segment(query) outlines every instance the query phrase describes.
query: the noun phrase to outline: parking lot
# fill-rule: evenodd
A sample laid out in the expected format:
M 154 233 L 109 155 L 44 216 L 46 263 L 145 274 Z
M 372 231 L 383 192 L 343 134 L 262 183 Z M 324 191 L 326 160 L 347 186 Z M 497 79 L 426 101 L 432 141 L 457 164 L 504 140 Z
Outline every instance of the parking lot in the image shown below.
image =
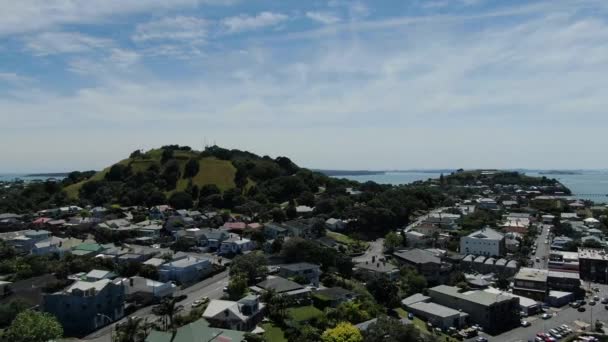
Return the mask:
M 595 292 L 586 298 L 585 312 L 579 312 L 577 309 L 567 306 L 560 308 L 551 308 L 548 312 L 553 315 L 550 319 L 543 320 L 540 315 L 531 316 L 524 319 L 532 324 L 527 327 L 520 327 L 496 336 L 491 336 L 481 333 L 480 335 L 488 338 L 489 341 L 500 341 L 509 342 L 534 340 L 535 335 L 540 332 L 546 332 L 555 327 L 565 324 L 569 326 L 574 332 L 581 329 L 580 323 L 591 324 L 591 327 L 586 330 L 594 329 L 594 322 L 598 320 L 604 323 L 608 323 L 608 311 L 605 307 L 605 304 L 598 303 L 593 306 L 589 305 L 589 300 L 595 295 L 601 298 L 608 297 L 608 285 L 594 284 L 584 284 L 584 289 L 598 287 L 600 292 Z M 474 338 L 468 341 L 474 341 Z

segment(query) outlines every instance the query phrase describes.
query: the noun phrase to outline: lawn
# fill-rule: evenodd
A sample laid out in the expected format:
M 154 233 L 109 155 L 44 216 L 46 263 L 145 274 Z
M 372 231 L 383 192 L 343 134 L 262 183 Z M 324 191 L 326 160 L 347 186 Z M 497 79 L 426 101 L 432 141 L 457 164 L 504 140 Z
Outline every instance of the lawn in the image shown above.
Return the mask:
M 304 322 L 323 315 L 322 311 L 313 306 L 302 306 L 304 307 L 288 308 L 288 316 L 292 319 L 297 322 Z
M 272 323 L 265 323 L 267 324 L 262 324 L 261 327 L 265 330 L 264 337 L 267 342 L 287 342 L 287 339 L 285 338 L 283 330 Z
M 79 191 L 83 184 L 91 180 L 100 181 L 104 179 L 106 174 L 110 171 L 111 166 L 110 166 L 95 174 L 89 179 L 67 186 L 64 190 L 70 199 L 77 199 L 79 195 Z M 131 159 L 126 159 L 119 162 L 121 164 L 127 165 Z
M 336 232 L 330 231 L 326 232 L 327 237 L 332 239 L 339 243 L 346 245 L 352 252 L 356 252 L 363 251 L 367 249 L 369 245 L 369 243 L 360 240 L 354 239 L 346 235 Z

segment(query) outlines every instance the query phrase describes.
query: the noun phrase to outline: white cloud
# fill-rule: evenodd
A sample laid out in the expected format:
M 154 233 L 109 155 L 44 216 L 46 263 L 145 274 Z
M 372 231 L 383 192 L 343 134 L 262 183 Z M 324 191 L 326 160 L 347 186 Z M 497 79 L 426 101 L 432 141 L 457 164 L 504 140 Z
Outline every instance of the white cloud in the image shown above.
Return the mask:
M 140 55 L 136 52 L 127 50 L 119 49 L 112 49 L 111 53 L 109 57 L 109 61 L 116 65 L 120 67 L 128 67 L 136 63 L 140 59 Z
M 0 4 L 0 36 L 54 29 L 66 24 L 82 24 L 97 23 L 110 20 L 115 20 L 128 15 L 143 13 L 175 11 L 181 9 L 192 9 L 202 5 L 231 5 L 238 0 L 107 0 L 57 0 L 53 1 L 43 0 L 30 0 L 24 1 L 2 0 Z
M 29 82 L 33 80 L 32 78 L 28 77 L 12 72 L 0 72 L 0 82 L 3 82 L 13 84 L 21 84 Z
M 67 53 L 80 53 L 102 48 L 106 48 L 112 45 L 112 41 L 110 39 L 94 37 L 74 32 L 47 32 L 25 37 L 25 47 L 36 55 L 47 55 Z
M 166 17 L 158 20 L 137 25 L 135 34 L 131 38 L 137 42 L 142 42 L 156 40 L 170 40 L 194 42 L 201 42 L 206 38 L 209 22 L 203 19 L 196 17 L 177 16 L 175 17 Z
M 317 22 L 324 24 L 333 24 L 338 22 L 341 21 L 340 17 L 334 14 L 328 12 L 308 11 L 310 12 L 306 12 L 306 16 L 310 19 Z
M 222 23 L 226 28 L 229 33 L 236 33 L 238 32 L 256 30 L 262 28 L 275 26 L 287 20 L 288 16 L 284 14 L 265 11 L 254 16 L 244 15 L 246 14 L 226 18 L 222 20 Z

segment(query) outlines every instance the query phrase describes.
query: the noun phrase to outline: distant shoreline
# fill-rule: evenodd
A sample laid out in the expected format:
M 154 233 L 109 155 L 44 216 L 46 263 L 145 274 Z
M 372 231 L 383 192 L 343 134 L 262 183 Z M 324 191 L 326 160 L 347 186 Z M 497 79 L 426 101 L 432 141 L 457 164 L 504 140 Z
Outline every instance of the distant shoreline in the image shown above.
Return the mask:
M 23 177 L 68 177 L 66 176 L 70 173 L 66 172 L 60 172 L 56 173 L 41 173 L 27 174 Z

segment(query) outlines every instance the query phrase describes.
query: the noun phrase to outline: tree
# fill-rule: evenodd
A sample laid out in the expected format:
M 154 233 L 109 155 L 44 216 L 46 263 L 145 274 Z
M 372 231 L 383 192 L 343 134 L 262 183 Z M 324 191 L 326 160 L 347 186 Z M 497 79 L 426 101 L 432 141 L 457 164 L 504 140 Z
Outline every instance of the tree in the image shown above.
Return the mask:
M 378 303 L 387 307 L 393 308 L 399 306 L 399 289 L 397 285 L 393 282 L 389 280 L 385 277 L 381 277 L 372 280 L 367 283 L 367 287 L 369 291 L 374 297 Z
M 177 192 L 173 193 L 169 199 L 169 204 L 174 208 L 178 210 L 181 209 L 191 209 L 193 206 L 193 201 L 192 197 L 189 193 L 183 192 L 179 191 L 181 192 Z
M 61 325 L 54 316 L 48 313 L 27 310 L 18 314 L 4 334 L 4 340 L 14 342 L 45 342 L 61 338 L 63 334 L 63 329 Z
M 227 292 L 230 300 L 238 300 L 244 297 L 247 292 L 247 281 L 246 277 L 242 274 L 238 274 L 234 276 L 231 276 L 230 281 L 227 287 Z
M 125 323 L 118 326 L 117 329 L 114 342 L 139 342 L 144 341 L 147 336 L 147 331 L 146 322 L 141 318 L 135 316 L 129 317 Z
M 358 328 L 353 325 L 349 323 L 344 322 L 339 324 L 334 328 L 326 330 L 321 337 L 322 342 L 363 342 L 363 337 Z
M 252 285 L 264 279 L 268 272 L 266 259 L 262 253 L 258 252 L 254 252 L 248 254 L 236 256 L 233 260 L 230 267 L 230 275 L 232 276 L 240 274 L 243 274 L 248 284 Z
M 390 253 L 394 252 L 394 250 L 402 245 L 402 237 L 394 232 L 390 232 L 385 236 L 384 243 L 384 248 L 386 252 Z
M 376 322 L 372 323 L 364 333 L 364 342 L 405 341 L 422 341 L 422 336 L 420 331 L 413 324 L 405 325 L 396 319 L 385 316 L 379 316 Z
M 153 308 L 153 313 L 164 318 L 168 319 L 169 323 L 167 327 L 166 320 L 165 321 L 165 329 L 169 328 L 174 330 L 174 323 L 176 314 L 182 310 L 183 310 L 183 306 L 177 304 L 176 298 L 165 298 L 160 304 Z

